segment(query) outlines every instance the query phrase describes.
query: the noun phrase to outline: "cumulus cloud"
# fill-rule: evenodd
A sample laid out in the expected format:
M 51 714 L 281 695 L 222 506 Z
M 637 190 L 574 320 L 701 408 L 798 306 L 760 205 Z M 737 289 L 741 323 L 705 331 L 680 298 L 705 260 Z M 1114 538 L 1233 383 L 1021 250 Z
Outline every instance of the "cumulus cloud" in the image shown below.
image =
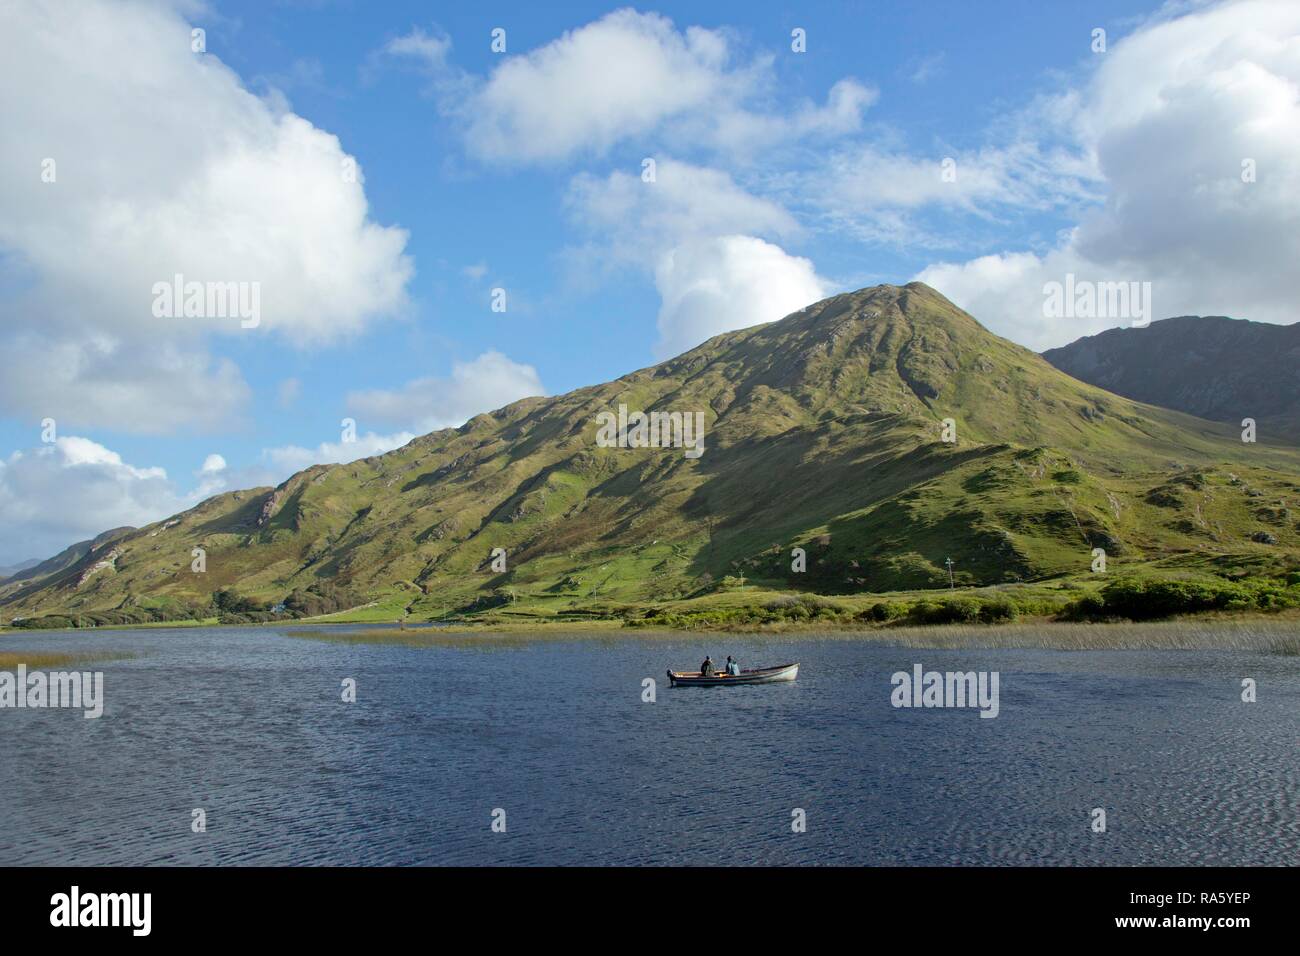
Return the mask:
M 0 538 L 0 564 L 51 556 L 75 542 L 92 538 L 110 528 L 145 525 L 195 505 L 200 498 L 199 492 L 183 493 L 160 467 L 139 467 L 124 461 L 119 454 L 87 438 L 66 435 L 47 445 L 15 453 L 0 461 L 0 524 L 6 531 Z
M 751 194 L 724 172 L 666 158 L 657 162 L 654 182 L 618 170 L 604 178 L 581 174 L 572 181 L 565 205 L 572 219 L 595 238 L 570 253 L 587 276 L 597 267 L 630 266 L 652 272 L 661 299 L 655 355 L 660 358 L 673 356 L 718 333 L 777 319 L 825 296 L 828 284 L 817 276 L 810 260 L 790 255 L 765 237 L 795 237 L 801 232 L 795 218 L 777 202 Z
M 11 317 L 1 338 L 6 354 L 33 353 L 42 373 L 0 386 L 0 411 L 46 414 L 125 430 L 152 431 L 229 422 L 249 396 L 237 369 L 204 354 L 208 335 L 278 333 L 283 341 L 297 345 L 333 342 L 401 309 L 412 267 L 404 252 L 406 232 L 370 221 L 361 174 L 336 138 L 271 100 L 254 97 L 214 53 L 192 53 L 189 25 L 166 3 L 77 1 L 61 6 L 0 4 L 0 111 L 7 131 L 0 149 L 0 304 Z M 261 314 L 258 329 L 242 329 L 238 318 L 161 318 L 154 316 L 154 286 L 179 274 L 189 281 L 258 284 Z
M 645 182 L 640 175 L 616 171 L 603 178 L 581 173 L 572 180 L 566 198 L 566 208 L 572 220 L 581 228 L 597 237 L 590 251 L 615 261 L 646 264 L 655 261 L 665 248 L 688 240 L 735 233 L 778 237 L 798 234 L 800 228 L 792 215 L 778 203 L 754 195 L 737 184 L 727 172 L 666 158 L 656 161 L 654 182 Z
M 467 134 L 469 149 L 480 158 L 529 162 L 562 160 L 581 150 L 603 151 L 627 136 L 647 133 L 668 117 L 701 107 L 723 94 L 732 79 L 727 76 L 728 43 L 720 33 L 692 26 L 680 34 L 666 17 L 623 9 L 568 33 L 547 45 L 522 56 L 511 57 L 495 69 L 473 102 Z
M 377 421 L 384 424 L 413 426 L 422 433 L 460 425 L 475 415 L 498 408 L 525 397 L 545 395 L 545 390 L 537 371 L 532 366 L 514 362 L 498 351 L 489 351 L 468 362 L 455 362 L 449 378 L 428 377 L 414 380 L 397 390 L 371 390 L 350 393 L 347 400 L 349 410 L 365 421 Z
M 125 431 L 148 434 L 165 434 L 189 425 L 207 432 L 224 428 L 247 408 L 252 393 L 237 366 L 229 360 L 213 358 L 202 350 L 169 342 L 126 337 L 88 328 L 41 329 L 23 327 L 42 312 L 32 312 L 0 303 L 6 315 L 0 334 L 0 350 L 5 356 L 5 367 L 0 379 L 0 413 L 36 419 L 50 417 L 73 426 L 96 422 Z
M 967 261 L 934 264 L 917 275 L 1001 332 L 1037 348 L 1051 347 L 1123 322 L 1111 320 L 1045 319 L 1043 285 L 1073 276 L 1089 282 L 1150 281 L 1155 317 L 1193 313 L 1231 315 L 1270 322 L 1295 322 L 1300 282 L 1300 170 L 1293 161 L 1300 149 L 1300 7 L 1283 0 L 1247 0 L 1203 9 L 1152 23 L 1110 46 L 1084 89 L 1059 104 L 1104 181 L 1105 201 L 1084 214 L 1056 247 L 1041 253 L 1017 250 Z
M 194 493 L 194 497 L 201 500 L 227 489 L 229 485 L 229 467 L 224 457 L 216 453 L 208 455 L 196 473 L 199 483 L 198 488 Z
M 605 155 L 616 146 L 646 144 L 656 164 L 654 181 L 646 182 L 640 171 L 576 175 L 566 197 L 566 210 L 586 240 L 566 250 L 571 277 L 582 286 L 609 269 L 631 266 L 657 276 L 657 285 L 678 297 L 661 310 L 659 352 L 696 344 L 712 332 L 772 319 L 770 302 L 790 303 L 792 295 L 812 294 L 792 307 L 803 307 L 825 288 L 806 261 L 789 255 L 769 241 L 798 235 L 798 223 L 780 203 L 754 194 L 722 170 L 677 160 L 668 153 L 724 156 L 737 167 L 751 166 L 761 151 L 789 151 L 809 139 L 837 137 L 857 131 L 879 92 L 849 76 L 832 84 L 823 103 L 783 96 L 772 53 L 743 55 L 730 31 L 691 26 L 681 29 L 665 16 L 622 8 L 526 53 L 508 55 L 486 77 L 473 77 L 450 64 L 448 42 L 419 30 L 386 44 L 385 54 L 421 64 L 444 112 L 460 120 L 468 154 L 492 165 L 555 165 L 581 157 Z M 743 276 L 748 284 L 735 303 L 707 317 L 691 303 L 704 302 L 702 278 L 686 269 L 682 257 L 697 248 L 729 271 L 717 284 L 726 288 Z M 428 383 L 411 390 L 425 399 Z
M 716 334 L 778 319 L 826 296 L 828 290 L 809 260 L 789 255 L 777 246 L 749 236 L 724 236 L 682 243 L 663 256 L 655 271 L 655 282 L 662 301 L 658 319 L 660 338 L 656 349 L 661 358 L 683 352 Z
M 654 135 L 662 141 L 689 143 L 735 152 L 807 136 L 831 135 L 859 128 L 863 113 L 875 100 L 878 92 L 848 77 L 832 85 L 824 105 L 804 101 L 782 111 L 758 109 L 752 105 L 777 90 L 771 54 L 740 60 L 726 31 L 690 26 L 681 31 L 664 15 L 621 9 L 566 33 L 545 45 L 520 55 L 508 55 L 487 77 L 475 77 L 449 63 L 450 40 L 418 29 L 386 43 L 380 52 L 420 65 L 444 112 L 461 120 L 467 151 L 482 161 L 507 164 L 553 164 L 581 155 L 602 155 L 617 144 Z

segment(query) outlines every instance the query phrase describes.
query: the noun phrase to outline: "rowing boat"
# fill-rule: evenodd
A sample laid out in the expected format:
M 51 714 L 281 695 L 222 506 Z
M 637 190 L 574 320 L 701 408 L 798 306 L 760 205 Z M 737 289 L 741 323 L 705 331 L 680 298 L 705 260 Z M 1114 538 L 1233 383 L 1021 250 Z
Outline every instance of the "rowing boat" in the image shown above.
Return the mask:
M 667 671 L 671 686 L 724 686 L 742 684 L 758 684 L 793 681 L 797 678 L 799 666 L 798 662 L 775 666 L 741 671 L 739 675 L 729 675 L 725 673 L 715 673 L 705 677 L 699 671 L 691 672 L 679 672 Z

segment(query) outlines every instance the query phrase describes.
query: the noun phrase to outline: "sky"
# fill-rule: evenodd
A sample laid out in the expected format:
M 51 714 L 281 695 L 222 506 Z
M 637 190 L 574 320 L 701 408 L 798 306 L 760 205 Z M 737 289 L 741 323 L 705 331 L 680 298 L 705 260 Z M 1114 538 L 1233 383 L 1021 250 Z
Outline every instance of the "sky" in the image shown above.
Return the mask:
M 1048 316 L 1046 282 L 1150 282 L 1152 315 L 1219 314 L 1270 322 L 1293 322 L 1300 280 L 1300 2 L 1186 2 L 664 3 L 635 8 L 586 3 L 190 2 L 186 0 L 9 0 L 0 18 L 0 567 L 48 555 L 107 529 L 159 520 L 224 490 L 276 484 L 310 463 L 357 460 L 529 395 L 556 394 L 643 368 L 725 331 L 777 319 L 825 296 L 880 283 L 928 282 L 997 333 L 1038 351 L 1128 322 L 1110 317 Z M 176 275 L 188 283 L 237 284 L 245 311 L 162 302 Z

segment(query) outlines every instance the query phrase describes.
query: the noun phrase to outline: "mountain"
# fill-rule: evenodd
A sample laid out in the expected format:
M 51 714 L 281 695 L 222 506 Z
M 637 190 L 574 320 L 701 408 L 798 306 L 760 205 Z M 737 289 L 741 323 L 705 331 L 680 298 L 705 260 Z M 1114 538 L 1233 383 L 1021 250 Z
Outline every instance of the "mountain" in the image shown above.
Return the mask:
M 278 486 L 221 494 L 174 518 L 96 542 L 78 560 L 23 583 L 0 585 L 0 603 L 11 617 L 119 608 L 241 607 L 241 603 L 373 604 L 375 616 L 430 618 L 508 603 L 536 614 L 578 613 L 628 603 L 661 603 L 733 585 L 732 578 L 833 594 L 947 586 L 949 556 L 956 584 L 987 585 L 1087 574 L 1094 548 L 1105 548 L 1114 568 L 1195 567 L 1230 574 L 1300 567 L 1296 515 L 1300 451 L 1240 442 L 1237 429 L 1120 397 L 1070 377 L 1033 352 L 995 336 L 933 289 L 913 282 L 838 295 L 769 324 L 719 335 L 681 356 L 608 382 L 553 397 L 524 399 L 376 458 L 308 468 Z M 705 451 L 695 458 L 682 448 L 601 447 L 598 432 L 619 407 L 702 415 Z M 791 572 L 791 548 L 806 549 L 807 572 Z M 192 571 L 194 548 L 205 551 L 206 571 Z M 942 441 L 945 418 L 955 429 L 955 442 Z M 506 551 L 506 571 L 492 561 L 497 547 Z
M 134 527 L 127 526 L 104 532 L 94 538 L 74 544 L 50 558 L 43 561 L 35 560 L 25 562 L 12 568 L 12 574 L 0 574 L 7 579 L 4 583 L 9 586 L 19 582 L 39 582 L 58 575 L 62 572 L 79 565 L 93 552 L 103 550 L 107 545 L 136 531 Z
M 33 567 L 40 563 L 39 559 L 32 559 L 26 561 L 20 562 L 14 565 L 0 567 L 0 580 L 11 578 L 15 575 L 23 571 Z
M 1300 440 L 1300 323 L 1285 326 L 1213 316 L 1184 316 L 1155 322 L 1144 328 L 1112 329 L 1042 353 L 1044 358 L 1063 371 L 1083 381 L 1136 400 L 1182 411 L 1202 418 L 1238 424 L 1247 417 L 1257 420 L 1260 440 Z

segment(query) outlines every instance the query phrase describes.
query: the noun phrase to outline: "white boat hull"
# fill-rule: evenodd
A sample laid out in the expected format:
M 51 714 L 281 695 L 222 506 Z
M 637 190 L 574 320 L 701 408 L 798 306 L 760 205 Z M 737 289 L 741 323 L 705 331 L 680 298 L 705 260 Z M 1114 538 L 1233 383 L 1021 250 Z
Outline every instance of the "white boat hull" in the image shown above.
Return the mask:
M 743 671 L 739 675 L 715 674 L 706 677 L 697 672 L 676 672 L 668 671 L 668 677 L 672 686 L 727 686 L 745 684 L 760 684 L 795 681 L 798 675 L 799 663 L 794 663 Z

